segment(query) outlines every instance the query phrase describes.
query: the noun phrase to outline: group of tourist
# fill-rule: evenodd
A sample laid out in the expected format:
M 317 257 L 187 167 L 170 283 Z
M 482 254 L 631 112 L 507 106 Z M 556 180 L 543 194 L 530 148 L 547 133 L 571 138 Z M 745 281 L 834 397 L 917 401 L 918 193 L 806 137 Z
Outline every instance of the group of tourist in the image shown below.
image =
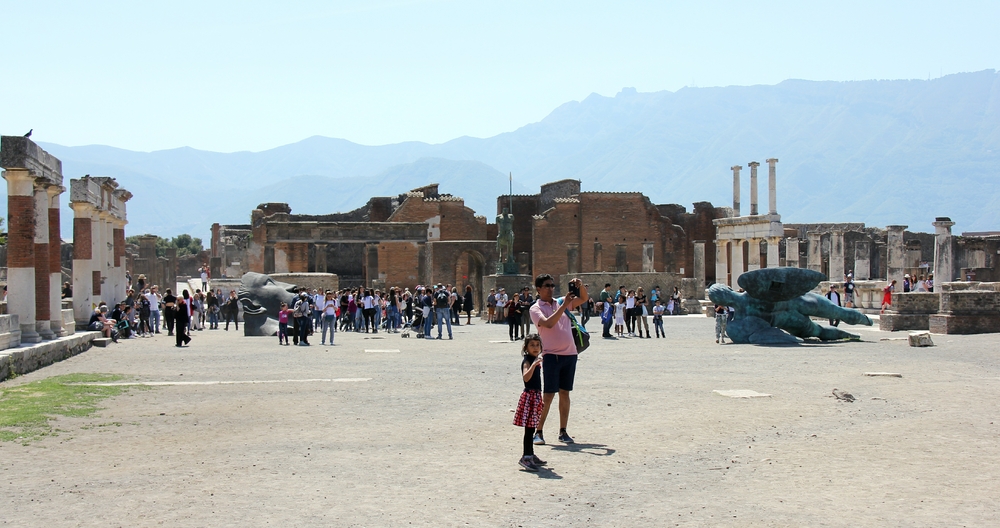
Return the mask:
M 629 291 L 624 285 L 614 292 L 610 283 L 606 283 L 598 299 L 593 305 L 600 313 L 603 326 L 602 338 L 627 337 L 652 338 L 648 318 L 653 316 L 653 325 L 657 338 L 667 337 L 662 323 L 664 315 L 679 315 L 681 311 L 681 295 L 677 286 L 669 296 L 665 298 L 659 286 L 653 286 L 648 296 L 642 286 Z M 613 325 L 615 334 L 610 333 Z

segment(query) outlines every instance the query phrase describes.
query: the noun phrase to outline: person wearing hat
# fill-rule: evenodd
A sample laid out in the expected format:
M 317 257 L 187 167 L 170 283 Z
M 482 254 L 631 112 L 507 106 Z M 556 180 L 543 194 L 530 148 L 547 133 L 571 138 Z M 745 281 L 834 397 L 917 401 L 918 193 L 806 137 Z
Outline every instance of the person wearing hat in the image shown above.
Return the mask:
M 832 284 L 829 291 L 827 292 L 826 297 L 831 302 L 837 306 L 841 306 L 841 297 L 836 284 Z M 840 321 L 833 319 L 829 320 L 831 326 L 838 326 Z
M 903 293 L 909 292 L 911 291 L 912 285 L 911 279 L 909 274 L 904 274 L 903 289 Z

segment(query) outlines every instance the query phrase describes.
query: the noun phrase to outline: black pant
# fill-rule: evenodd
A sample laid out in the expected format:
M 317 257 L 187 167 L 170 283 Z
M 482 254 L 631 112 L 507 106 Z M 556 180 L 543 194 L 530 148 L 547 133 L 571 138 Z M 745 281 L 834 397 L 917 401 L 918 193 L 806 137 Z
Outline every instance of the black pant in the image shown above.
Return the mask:
M 187 335 L 188 327 L 188 322 L 190 321 L 185 318 L 178 318 L 176 322 L 177 323 L 176 328 L 175 336 L 176 340 L 176 345 L 179 346 L 189 343 L 192 339 Z
M 226 310 L 225 315 L 225 319 L 226 325 L 225 329 L 228 330 L 228 328 L 230 321 L 234 322 L 236 331 L 239 329 L 238 324 L 238 312 L 230 309 L 231 310 Z
M 163 310 L 163 317 L 165 325 L 169 333 L 173 333 L 174 329 L 176 314 L 174 308 L 168 307 Z
M 376 328 L 374 319 L 375 313 L 375 308 L 369 308 L 363 310 L 363 314 L 365 330 L 366 333 L 369 332 L 369 326 L 371 327 L 371 331 L 377 333 L 377 328 Z
M 509 333 L 511 340 L 518 339 L 521 332 L 520 315 L 516 317 L 508 317 Z

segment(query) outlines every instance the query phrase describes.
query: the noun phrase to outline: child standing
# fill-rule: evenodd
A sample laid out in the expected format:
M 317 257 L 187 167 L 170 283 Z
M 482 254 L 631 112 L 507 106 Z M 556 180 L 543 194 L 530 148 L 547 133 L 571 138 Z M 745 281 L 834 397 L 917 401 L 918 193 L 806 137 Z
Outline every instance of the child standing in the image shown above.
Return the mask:
M 292 310 L 288 308 L 287 302 L 281 302 L 278 318 L 279 329 L 278 330 L 279 344 L 289 345 L 288 338 L 288 325 L 289 317 L 292 313 Z
M 619 297 L 618 301 L 615 305 L 615 332 L 617 332 L 619 337 L 624 337 L 625 331 L 625 297 Z
M 519 461 L 521 467 L 530 472 L 538 472 L 541 465 L 546 465 L 545 461 L 539 459 L 533 452 L 533 439 L 541 414 L 543 407 L 541 376 L 541 366 L 542 360 L 539 356 L 542 350 L 541 340 L 538 334 L 532 334 L 526 335 L 522 350 L 522 356 L 521 369 L 524 388 L 519 400 L 513 423 L 516 427 L 524 427 L 523 448 L 523 454 Z
M 716 342 L 720 344 L 724 344 L 724 338 L 727 337 L 726 333 L 726 329 L 729 317 L 729 312 L 726 306 L 715 305 L 716 323 L 716 327 L 715 331 L 716 335 Z
M 657 338 L 664 337 L 665 339 L 665 333 L 663 327 L 663 315 L 665 311 L 665 308 L 662 304 L 661 300 L 657 299 L 653 310 L 653 320 Z M 647 334 L 648 336 L 648 329 Z

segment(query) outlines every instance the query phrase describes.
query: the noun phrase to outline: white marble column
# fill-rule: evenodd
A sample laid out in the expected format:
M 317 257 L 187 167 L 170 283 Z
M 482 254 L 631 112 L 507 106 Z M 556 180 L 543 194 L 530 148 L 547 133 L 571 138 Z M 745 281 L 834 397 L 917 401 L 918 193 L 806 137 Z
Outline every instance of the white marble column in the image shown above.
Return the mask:
M 734 289 L 738 289 L 738 279 L 745 271 L 743 253 L 743 239 L 732 239 L 732 258 L 731 287 Z
M 747 271 L 757 270 L 761 268 L 760 253 L 760 238 L 751 238 L 748 240 Z
M 791 237 L 786 239 L 786 266 L 797 268 L 799 267 L 799 239 L 796 237 Z
M 753 161 L 748 164 L 751 170 L 750 183 L 750 201 L 751 199 L 750 212 L 751 216 L 758 214 L 758 188 L 757 169 L 760 165 L 757 161 Z
M 767 268 L 775 268 L 780 267 L 780 237 L 768 237 L 767 256 Z
M 887 266 L 886 275 L 889 282 L 896 279 L 898 286 L 898 291 L 902 291 L 905 260 L 904 231 L 909 226 L 899 225 L 891 225 L 887 227 Z
M 737 165 L 730 168 L 733 172 L 733 204 L 734 216 L 738 218 L 741 214 L 740 193 L 741 190 L 740 185 L 740 172 L 743 166 Z
M 94 295 L 93 273 L 96 269 L 95 251 L 97 214 L 94 206 L 86 202 L 71 202 L 71 207 L 74 211 L 74 255 L 72 276 L 74 316 L 78 324 L 86 324 L 89 320 L 100 297 Z
M 815 271 L 822 272 L 822 255 L 821 240 L 822 234 L 818 232 L 808 232 L 807 235 L 808 242 L 807 253 L 807 268 Z
M 954 224 L 948 217 L 938 217 L 933 224 L 935 228 L 935 237 L 934 268 L 933 272 L 936 291 L 941 291 L 937 284 L 954 281 L 956 272 L 954 265 L 952 239 L 952 234 L 951 229 Z
M 840 230 L 833 230 L 830 232 L 831 238 L 829 261 L 829 280 L 837 282 L 843 280 L 845 273 L 845 259 L 844 236 L 844 231 Z
M 773 215 L 777 214 L 776 209 L 776 164 L 779 160 L 776 158 L 771 158 L 766 160 L 769 166 L 769 214 Z
M 715 283 L 720 284 L 728 284 L 728 257 L 727 240 L 721 240 L 717 239 L 715 242 L 716 250 L 716 266 Z

